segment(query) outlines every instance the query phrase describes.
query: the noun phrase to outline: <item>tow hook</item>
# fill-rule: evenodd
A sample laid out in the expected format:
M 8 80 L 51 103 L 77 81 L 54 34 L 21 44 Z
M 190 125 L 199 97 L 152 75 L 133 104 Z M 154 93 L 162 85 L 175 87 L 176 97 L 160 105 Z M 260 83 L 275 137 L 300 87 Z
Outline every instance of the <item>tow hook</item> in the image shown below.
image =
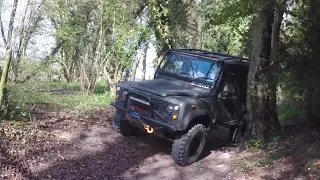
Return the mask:
M 155 131 L 154 130 L 151 126 L 147 125 L 144 126 L 144 127 L 147 132 L 147 133 L 151 134 Z
M 151 134 L 155 131 L 154 130 L 150 125 L 145 124 L 141 118 L 141 115 L 137 114 L 139 113 L 131 112 L 130 115 L 137 118 L 138 120 L 139 118 L 139 121 L 144 125 L 144 129 L 148 132 L 147 133 Z

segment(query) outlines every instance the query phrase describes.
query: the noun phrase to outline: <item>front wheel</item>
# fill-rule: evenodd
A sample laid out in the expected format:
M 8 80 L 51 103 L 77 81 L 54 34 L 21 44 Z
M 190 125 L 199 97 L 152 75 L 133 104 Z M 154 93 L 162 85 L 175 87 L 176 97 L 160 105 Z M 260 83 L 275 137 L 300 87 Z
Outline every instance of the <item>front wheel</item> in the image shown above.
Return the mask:
M 116 113 L 113 117 L 112 122 L 113 128 L 122 135 L 125 136 L 133 136 L 138 134 L 139 130 L 140 129 L 136 128 L 129 124 L 129 122 L 122 117 L 117 114 Z
M 178 138 L 174 140 L 172 148 L 172 156 L 174 160 L 178 165 L 185 166 L 193 163 L 197 161 L 199 158 L 204 148 L 206 139 L 206 130 L 205 126 L 201 124 L 196 124 L 198 125 L 193 126 L 187 133 Z

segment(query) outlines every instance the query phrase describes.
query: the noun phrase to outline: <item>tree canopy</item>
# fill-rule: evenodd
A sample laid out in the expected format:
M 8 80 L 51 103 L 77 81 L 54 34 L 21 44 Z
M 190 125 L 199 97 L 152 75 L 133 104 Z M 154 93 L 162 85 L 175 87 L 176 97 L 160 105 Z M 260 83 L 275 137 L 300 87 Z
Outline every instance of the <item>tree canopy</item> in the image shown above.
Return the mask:
M 319 50 L 320 14 L 318 0 L 283 0 L 279 1 L 273 0 L 264 1 L 260 0 L 232 0 L 228 1 L 216 0 L 144 0 L 140 1 L 118 0 L 29 0 L 24 3 L 18 0 L 11 2 L 4 0 L 0 4 L 1 11 L 0 24 L 3 48 L 2 49 L 4 62 L 1 83 L 0 99 L 6 99 L 5 87 L 6 83 L 25 83 L 33 80 L 73 82 L 80 82 L 83 91 L 88 94 L 92 93 L 99 82 L 106 81 L 108 85 L 108 91 L 115 93 L 117 83 L 122 79 L 125 72 L 130 70 L 134 78 L 142 56 L 143 70 L 145 75 L 147 53 L 150 45 L 155 47 L 156 53 L 159 58 L 170 48 L 195 48 L 208 50 L 246 57 L 250 59 L 250 71 L 248 79 L 247 107 L 249 127 L 248 137 L 258 136 L 265 137 L 281 130 L 278 118 L 278 108 L 285 98 L 285 103 L 294 102 L 303 106 L 310 127 L 319 127 L 319 103 L 320 95 L 318 78 L 320 65 L 318 60 Z M 34 39 L 40 35 L 52 38 L 53 42 L 44 54 L 35 58 L 33 52 L 37 51 L 36 46 L 38 42 Z M 158 59 L 154 59 L 154 68 L 158 63 Z

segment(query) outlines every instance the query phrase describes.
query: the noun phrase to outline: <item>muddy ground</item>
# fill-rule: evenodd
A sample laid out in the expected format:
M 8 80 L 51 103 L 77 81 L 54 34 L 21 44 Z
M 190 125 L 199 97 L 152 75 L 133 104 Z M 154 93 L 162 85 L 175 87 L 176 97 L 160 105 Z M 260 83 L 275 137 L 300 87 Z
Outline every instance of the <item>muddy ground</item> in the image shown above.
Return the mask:
M 249 150 L 239 153 L 237 148 L 227 143 L 228 130 L 224 129 L 216 130 L 209 133 L 207 143 L 201 160 L 189 166 L 181 167 L 175 164 L 170 156 L 171 142 L 166 140 L 141 133 L 138 137 L 123 137 L 111 128 L 111 117 L 113 113 L 113 109 L 105 109 L 82 115 L 75 115 L 70 112 L 43 112 L 40 108 L 32 122 L 5 122 L 1 124 L 0 179 L 123 179 L 145 179 L 196 180 L 215 179 L 219 180 L 228 179 L 266 179 L 270 180 L 277 179 L 320 179 L 320 144 L 315 136 L 304 130 L 292 130 L 286 133 L 267 148 L 263 150 Z

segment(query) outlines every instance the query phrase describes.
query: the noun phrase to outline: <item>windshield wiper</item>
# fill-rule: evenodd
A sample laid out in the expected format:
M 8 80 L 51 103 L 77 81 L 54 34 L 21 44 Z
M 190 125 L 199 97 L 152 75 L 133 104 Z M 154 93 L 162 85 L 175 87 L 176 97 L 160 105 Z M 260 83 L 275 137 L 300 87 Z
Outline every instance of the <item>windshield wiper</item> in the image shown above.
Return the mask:
M 190 76 L 191 74 L 186 72 L 180 71 L 179 74 Z
M 199 78 L 195 78 L 194 81 L 205 80 L 205 81 L 208 80 L 214 80 L 214 79 L 206 77 L 197 77 Z

